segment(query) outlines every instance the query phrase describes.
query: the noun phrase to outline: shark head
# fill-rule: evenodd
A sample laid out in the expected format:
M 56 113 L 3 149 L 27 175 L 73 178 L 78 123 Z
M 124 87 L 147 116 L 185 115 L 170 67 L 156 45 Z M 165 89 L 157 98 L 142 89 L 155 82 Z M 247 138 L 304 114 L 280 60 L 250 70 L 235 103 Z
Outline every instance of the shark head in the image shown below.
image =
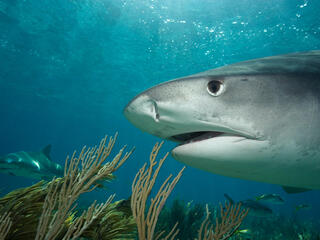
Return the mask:
M 215 77 L 198 76 L 184 78 L 161 84 L 144 92 L 129 103 L 124 112 L 127 119 L 137 127 L 156 136 L 177 142 L 178 146 L 172 150 L 172 156 L 176 159 L 189 165 L 204 169 L 214 169 L 217 174 L 233 170 L 237 172 L 242 169 L 247 169 L 252 166 L 251 161 L 256 161 L 252 156 L 252 152 L 261 151 L 268 143 L 266 129 L 260 126 L 258 121 L 253 121 L 251 114 L 255 111 L 246 104 L 248 98 L 245 92 L 250 91 L 248 79 L 232 77 Z M 242 89 L 242 92 L 235 95 L 236 89 Z
M 172 151 L 172 156 L 177 160 L 194 167 L 218 174 L 246 179 L 297 187 L 320 188 L 320 181 L 316 182 L 310 180 L 309 174 L 319 179 L 320 163 L 316 162 L 317 171 L 313 169 L 318 151 L 316 147 L 320 140 L 318 126 L 314 121 L 315 115 L 319 116 L 317 89 L 319 89 L 319 72 L 313 73 L 314 69 L 307 68 L 308 61 L 319 63 L 319 52 L 311 57 L 307 54 L 301 54 L 267 58 L 249 61 L 223 67 L 194 75 L 173 80 L 153 87 L 141 93 L 130 102 L 124 110 L 124 114 L 128 120 L 141 130 L 161 138 L 179 143 Z M 298 181 L 294 179 L 305 170 L 306 176 Z M 305 153 L 313 153 L 313 157 L 309 156 L 306 161 L 302 160 Z

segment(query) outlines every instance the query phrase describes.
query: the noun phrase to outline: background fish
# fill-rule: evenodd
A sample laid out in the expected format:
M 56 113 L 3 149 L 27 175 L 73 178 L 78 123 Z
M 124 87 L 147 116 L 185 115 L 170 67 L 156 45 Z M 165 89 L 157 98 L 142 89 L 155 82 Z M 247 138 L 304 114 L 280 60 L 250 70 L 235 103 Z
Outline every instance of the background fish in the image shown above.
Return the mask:
M 278 194 L 263 194 L 261 195 L 256 197 L 257 202 L 258 201 L 262 201 L 271 203 L 276 204 L 283 204 L 284 202 L 284 201 L 280 195 Z
M 0 172 L 15 176 L 23 176 L 28 178 L 39 179 L 51 179 L 55 176 L 60 177 L 63 175 L 63 170 L 62 166 L 52 161 L 50 156 L 51 146 L 52 145 L 48 145 L 42 150 L 38 152 L 28 152 L 22 151 L 8 154 L 4 156 L 0 157 Z

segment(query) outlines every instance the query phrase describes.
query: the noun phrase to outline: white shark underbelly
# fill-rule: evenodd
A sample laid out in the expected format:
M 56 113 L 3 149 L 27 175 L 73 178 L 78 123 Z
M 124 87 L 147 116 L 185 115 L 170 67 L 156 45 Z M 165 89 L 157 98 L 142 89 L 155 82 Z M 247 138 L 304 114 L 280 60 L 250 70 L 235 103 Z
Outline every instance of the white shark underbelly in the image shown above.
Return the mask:
M 218 137 L 182 145 L 173 149 L 172 154 L 175 159 L 190 166 L 209 172 L 226 176 L 281 185 L 303 188 L 320 189 L 320 164 L 318 160 L 320 156 L 319 152 L 311 154 L 308 158 L 301 151 L 297 151 L 297 147 L 293 145 L 282 146 L 282 147 L 272 145 L 269 141 L 259 141 L 236 136 L 220 136 Z

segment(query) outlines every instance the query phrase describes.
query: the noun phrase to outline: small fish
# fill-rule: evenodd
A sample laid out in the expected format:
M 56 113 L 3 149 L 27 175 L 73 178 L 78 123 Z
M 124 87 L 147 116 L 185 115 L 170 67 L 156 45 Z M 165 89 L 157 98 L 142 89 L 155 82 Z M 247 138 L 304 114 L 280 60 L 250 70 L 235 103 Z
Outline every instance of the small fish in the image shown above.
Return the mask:
M 65 221 L 65 223 L 69 226 L 72 224 L 76 217 L 75 217 L 77 213 L 78 212 L 73 212 L 73 213 L 69 215 Z
M 305 210 L 311 209 L 311 205 L 307 204 L 300 204 L 295 206 L 295 211 L 298 211 L 302 209 L 307 209 Z
M 253 232 L 249 229 L 238 229 L 237 231 L 236 229 L 235 235 L 237 235 L 241 238 L 239 239 L 251 239 L 252 233 Z
M 261 195 L 256 197 L 257 202 L 258 201 L 262 201 L 271 203 L 276 204 L 283 204 L 284 202 L 284 201 L 281 197 L 280 195 L 276 194 L 263 194 Z
M 251 230 L 249 229 L 240 229 L 242 230 L 237 230 L 236 233 L 245 234 L 251 233 Z
M 187 204 L 187 208 L 190 208 L 193 202 L 193 200 L 189 201 Z

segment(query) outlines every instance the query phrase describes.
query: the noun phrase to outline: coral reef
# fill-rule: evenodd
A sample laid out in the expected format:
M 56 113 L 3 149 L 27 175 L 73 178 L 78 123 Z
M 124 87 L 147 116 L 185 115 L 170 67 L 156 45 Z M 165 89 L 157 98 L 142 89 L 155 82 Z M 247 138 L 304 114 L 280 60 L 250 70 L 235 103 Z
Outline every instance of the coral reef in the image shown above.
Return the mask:
M 199 229 L 203 219 L 205 212 L 205 206 L 199 203 L 193 204 L 190 202 L 186 203 L 182 200 L 175 199 L 172 204 L 171 208 L 167 207 L 164 208 L 159 217 L 159 222 L 157 226 L 157 231 L 161 231 L 161 229 L 166 229 L 167 231 L 170 229 L 178 222 L 178 226 L 179 232 L 176 237 L 179 239 L 189 240 L 193 240 L 197 237 L 197 233 Z
M 289 217 L 288 216 L 274 215 L 273 217 L 267 218 L 261 218 L 247 217 L 244 226 L 251 229 L 251 239 L 263 240 L 266 239 L 274 240 L 283 239 L 298 239 L 302 237 L 305 239 L 320 240 L 320 231 L 319 233 L 320 225 L 320 221 L 298 219 L 293 216 Z M 269 230 L 272 229 L 272 231 Z
M 94 203 L 85 211 L 81 215 L 77 215 L 75 210 L 76 206 L 75 202 L 82 193 L 89 192 L 93 190 L 100 185 L 99 181 L 108 180 L 113 178 L 112 173 L 118 169 L 128 158 L 133 151 L 128 152 L 122 157 L 124 149 L 123 147 L 112 161 L 104 163 L 111 152 L 117 137 L 111 137 L 107 143 L 107 136 L 100 142 L 100 146 L 86 149 L 85 146 L 77 158 L 75 152 L 71 158 L 66 160 L 65 169 L 63 178 L 54 179 L 48 183 L 42 181 L 30 187 L 13 191 L 0 199 L 0 216 L 4 216 L 4 220 L 1 223 L 1 229 L 7 227 L 3 231 L 6 235 L 5 239 L 44 239 L 48 240 L 52 239 L 74 239 L 95 234 L 106 236 L 110 239 L 117 239 L 123 236 L 127 237 L 130 232 L 135 228 L 134 222 L 128 211 L 121 211 L 121 202 L 111 203 L 113 196 L 112 194 L 105 203 L 99 204 Z M 98 239 L 107 239 L 105 238 L 95 238 Z M 102 228 L 100 224 L 104 224 Z
M 247 216 L 249 209 L 241 209 L 241 203 L 233 204 L 229 202 L 222 206 L 220 203 L 220 217 L 216 217 L 215 222 L 215 226 L 210 223 L 209 217 L 210 213 L 207 204 L 206 207 L 206 217 L 203 221 L 200 228 L 198 235 L 198 240 L 224 240 L 228 239 L 235 234 L 236 231 L 238 230 L 244 219 Z
M 290 218 L 276 215 L 266 218 L 247 217 L 248 210 L 242 209 L 240 203 L 236 204 L 229 203 L 218 207 L 210 205 L 174 200 L 170 208 L 165 206 L 167 199 L 182 176 L 184 167 L 173 180 L 171 174 L 152 196 L 152 191 L 161 168 L 168 154 L 167 154 L 157 163 L 156 159 L 162 144 L 156 144 L 150 153 L 149 164 L 145 163 L 135 176 L 132 186 L 132 195 L 129 199 L 113 202 L 114 194 L 107 198 L 105 202 L 99 204 L 94 201 L 84 212 L 77 206 L 76 201 L 82 193 L 89 192 L 103 185 L 105 181 L 111 181 L 114 177 L 113 173 L 128 159 L 132 151 L 125 153 L 123 147 L 119 152 L 110 162 L 106 162 L 116 141 L 116 137 L 109 138 L 105 137 L 96 148 L 83 148 L 78 155 L 74 154 L 66 160 L 64 177 L 55 179 L 49 182 L 41 181 L 29 187 L 15 190 L 0 198 L 0 240 L 18 239 L 46 239 L 50 240 L 85 239 L 109 240 L 116 239 L 128 239 L 151 240 L 163 239 L 200 240 L 247 240 L 251 239 L 260 240 L 269 239 L 273 240 L 282 239 L 301 239 L 320 240 L 319 230 L 320 223 L 299 220 L 294 217 Z M 150 203 L 147 202 L 151 195 Z M 245 229 L 240 230 L 240 225 Z
M 106 136 L 100 143 L 99 147 L 87 148 L 83 148 L 78 157 L 75 157 L 75 153 L 71 156 L 70 162 L 68 156 L 65 164 L 64 179 L 61 184 L 54 184 L 55 178 L 49 185 L 49 190 L 44 202 L 43 209 L 37 229 L 36 240 L 49 239 L 56 239 L 64 228 L 63 224 L 74 209 L 74 204 L 81 194 L 86 192 L 90 192 L 97 187 L 97 183 L 102 180 L 109 179 L 112 174 L 128 159 L 132 152 L 127 153 L 121 158 L 124 148 L 122 148 L 113 160 L 102 165 L 110 154 L 117 138 L 110 137 L 108 144 Z M 110 204 L 114 196 L 110 196 L 105 203 L 101 204 L 92 203 L 88 210 L 83 212 L 81 216 L 74 218 L 69 225 L 67 231 L 64 235 L 63 239 L 72 239 L 80 237 L 82 234 L 92 223 Z
M 192 202 L 186 203 L 181 200 L 175 199 L 172 204 L 171 208 L 165 208 L 159 218 L 159 229 L 170 229 L 176 221 L 178 224 L 179 232 L 177 235 L 177 239 L 191 240 L 198 239 L 198 240 L 211 239 L 217 240 L 224 239 L 229 239 L 237 231 L 248 212 L 248 210 L 241 208 L 241 204 L 225 204 L 224 206 L 220 205 L 220 212 L 216 207 L 206 204 L 206 205 L 198 203 L 193 204 Z M 215 227 L 210 223 L 215 222 Z
M 243 221 L 240 228 L 234 232 L 233 236 L 228 239 L 233 240 L 267 240 L 284 240 L 282 239 L 291 240 L 301 239 L 316 240 L 320 240 L 320 221 L 312 219 L 298 219 L 294 216 L 292 217 L 276 215 L 269 217 L 257 217 L 248 215 Z M 169 231 L 176 222 L 179 222 L 178 228 L 180 230 L 175 239 L 193 240 L 198 238 L 199 230 L 202 222 L 205 216 L 206 209 L 206 204 L 201 203 L 187 202 L 177 199 L 175 199 L 170 206 L 166 206 L 160 214 L 156 231 L 165 230 Z M 211 222 L 215 223 L 216 219 L 220 220 L 219 213 L 219 207 L 212 205 L 207 205 L 210 213 L 209 218 Z

